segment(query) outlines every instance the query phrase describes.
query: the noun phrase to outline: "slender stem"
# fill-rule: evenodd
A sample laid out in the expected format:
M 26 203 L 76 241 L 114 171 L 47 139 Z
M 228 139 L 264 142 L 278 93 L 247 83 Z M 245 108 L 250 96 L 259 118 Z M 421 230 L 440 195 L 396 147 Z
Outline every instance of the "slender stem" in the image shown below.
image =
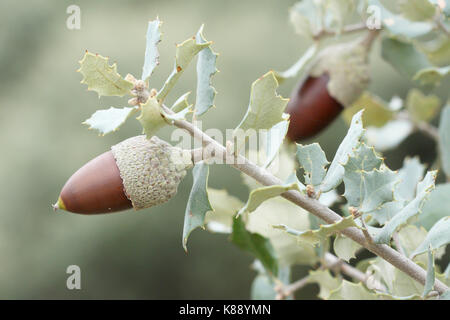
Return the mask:
M 362 231 L 355 227 L 352 227 L 342 230 L 342 233 L 356 242 L 378 256 L 384 259 L 420 283 L 424 285 L 426 281 L 426 271 L 411 260 L 397 252 L 397 251 L 387 245 L 368 243 Z M 300 192 L 294 190 L 290 190 L 282 194 L 283 197 L 313 214 L 328 223 L 335 223 L 343 219 L 341 216 L 315 199 L 309 198 Z M 241 155 L 234 155 L 235 163 L 228 163 L 233 167 L 253 178 L 265 186 L 282 184 L 283 182 L 266 170 L 252 163 L 247 159 Z M 226 160 L 228 155 L 226 148 L 199 129 L 188 122 L 184 120 L 175 120 L 174 125 L 187 131 L 195 138 L 200 140 L 204 146 L 209 145 L 213 147 L 216 156 L 223 156 Z M 443 283 L 436 278 L 435 288 L 441 295 L 449 288 Z M 162 105 L 165 112 L 170 114 L 174 112 Z

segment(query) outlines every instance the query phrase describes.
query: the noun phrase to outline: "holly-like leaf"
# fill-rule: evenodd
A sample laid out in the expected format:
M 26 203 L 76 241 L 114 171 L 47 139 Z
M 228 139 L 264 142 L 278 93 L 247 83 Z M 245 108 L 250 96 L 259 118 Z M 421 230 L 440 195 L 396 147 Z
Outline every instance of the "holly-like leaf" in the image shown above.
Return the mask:
M 130 93 L 134 85 L 131 82 L 124 79 L 117 73 L 117 65 L 114 63 L 111 67 L 108 63 L 109 58 L 106 58 L 98 54 L 94 54 L 87 51 L 86 52 L 83 58 L 80 62 L 80 67 L 77 71 L 83 75 L 83 80 L 80 82 L 88 85 L 88 90 L 92 90 L 97 92 L 99 96 L 123 96 Z
M 421 21 L 428 20 L 432 19 L 435 14 L 435 8 L 432 3 L 428 0 L 400 0 L 398 3 L 399 9 L 402 15 L 408 19 L 412 21 Z
M 423 207 L 422 212 L 418 217 L 417 225 L 422 226 L 429 231 L 435 223 L 442 218 L 450 215 L 450 183 L 446 183 L 444 184 L 438 184 L 434 190 L 430 194 L 429 198 Z
M 218 54 L 212 51 L 211 47 L 207 47 L 199 52 L 197 64 L 197 87 L 195 108 L 195 113 L 198 117 L 206 112 L 214 105 L 214 99 L 216 94 L 216 90 L 211 84 L 211 77 L 218 71 L 216 68 L 216 61 Z M 203 35 L 203 24 L 196 35 L 196 42 L 199 44 L 203 44 L 208 43 Z
M 406 223 L 409 219 L 418 214 L 421 210 L 426 199 L 430 192 L 434 188 L 434 184 L 436 176 L 436 171 L 428 172 L 424 179 L 417 185 L 417 189 L 415 198 L 411 201 L 397 214 L 384 226 L 374 238 L 375 243 L 383 243 L 388 244 L 391 238 L 393 233 L 400 227 Z
M 255 81 L 252 85 L 250 100 L 247 112 L 243 119 L 236 129 L 241 129 L 245 131 L 251 129 L 255 130 L 266 129 L 270 129 L 279 122 L 287 119 L 287 115 L 283 113 L 289 100 L 283 98 L 277 94 L 276 90 L 278 86 L 278 83 L 272 70 Z
M 323 192 L 327 192 L 335 188 L 341 183 L 344 176 L 345 171 L 343 165 L 351 154 L 353 150 L 359 143 L 364 131 L 362 124 L 362 117 L 363 109 L 354 115 L 349 129 L 345 137 L 339 147 L 323 181 L 319 189 Z
M 182 247 L 187 251 L 187 241 L 190 234 L 193 230 L 199 227 L 204 227 L 205 221 L 205 216 L 208 211 L 214 211 L 209 201 L 207 189 L 209 170 L 209 166 L 202 161 L 196 164 L 193 169 L 193 185 L 189 197 L 185 213 Z
M 332 291 L 340 287 L 341 281 L 331 275 L 329 270 L 322 270 L 318 270 L 309 272 L 308 283 L 317 283 L 320 289 L 318 297 L 322 299 L 328 299 Z
M 293 183 L 286 185 L 275 185 L 267 186 L 255 189 L 250 192 L 249 198 L 245 206 L 240 209 L 238 215 L 240 215 L 246 212 L 250 213 L 254 211 L 265 201 L 271 198 L 277 197 L 287 191 L 291 190 L 295 190 L 300 191 L 298 183 Z
M 338 257 L 348 262 L 353 258 L 357 258 L 356 257 L 355 253 L 362 247 L 360 245 L 351 239 L 340 234 L 338 234 L 335 239 L 334 242 L 333 247 L 335 252 Z
M 441 104 L 439 97 L 435 95 L 425 95 L 417 89 L 413 89 L 409 91 L 406 101 L 406 106 L 413 120 L 417 122 L 424 121 L 430 121 L 436 116 L 439 111 Z
M 197 43 L 196 38 L 197 37 L 193 37 L 180 44 L 177 44 L 176 48 L 175 63 L 174 68 L 172 72 L 160 90 L 157 95 L 157 100 L 162 102 L 176 83 L 184 71 L 192 60 L 199 52 L 205 48 L 210 46 L 211 42 Z
M 282 72 L 275 71 L 275 76 L 279 84 L 280 84 L 287 79 L 296 77 L 306 71 L 307 68 L 315 57 L 317 53 L 319 48 L 319 44 L 315 42 L 315 43 L 308 48 L 295 64 L 288 69 Z
M 377 128 L 373 127 L 367 128 L 365 136 L 368 144 L 374 146 L 377 150 L 382 151 L 389 150 L 396 147 L 414 131 L 414 127 L 410 120 L 402 119 L 400 120 L 394 120 L 389 122 L 381 128 Z
M 439 127 L 439 145 L 441 153 L 441 157 L 442 167 L 447 177 L 450 177 L 450 103 L 449 102 L 441 113 L 441 117 Z
M 167 123 L 161 113 L 161 108 L 158 102 L 155 97 L 150 97 L 147 101 L 145 105 L 141 106 L 141 114 L 136 119 L 141 123 L 144 132 L 149 139 L 152 136 L 160 129 L 166 125 Z
M 110 107 L 109 109 L 101 110 L 97 110 L 90 118 L 83 122 L 83 124 L 90 125 L 89 129 L 93 129 L 98 130 L 101 135 L 105 135 L 111 132 L 117 131 L 124 122 L 133 114 L 137 111 L 138 107 L 132 107 L 118 108 Z
M 387 202 L 377 209 L 372 212 L 371 213 L 372 218 L 381 225 L 387 224 L 385 223 L 394 217 L 392 216 L 394 216 L 402 210 L 405 205 L 405 201 L 399 200 L 395 200 L 397 201 L 393 201 Z M 394 192 L 394 197 L 395 195 L 395 190 Z
M 421 253 L 425 252 L 431 247 L 432 251 L 433 250 L 437 249 L 449 243 L 450 243 L 450 216 L 443 218 L 436 223 L 429 231 L 425 239 L 418 248 L 414 251 L 413 256 L 415 256 Z
M 326 170 L 325 168 L 329 163 L 324 152 L 318 143 L 314 143 L 309 145 L 305 145 L 297 144 L 297 151 L 296 155 L 298 160 L 300 164 L 304 169 L 305 173 L 305 183 L 309 185 L 316 186 L 321 184 L 326 174 Z
M 166 112 L 162 109 L 160 111 L 161 115 L 168 123 L 172 124 L 175 122 L 173 121 L 181 120 L 185 120 L 187 115 L 188 114 L 192 112 L 193 112 L 191 108 L 193 106 L 188 106 L 188 107 L 174 114 L 170 114 Z
M 263 167 L 267 168 L 272 162 L 274 160 L 280 149 L 286 136 L 289 125 L 289 120 L 284 120 L 274 125 L 269 131 L 268 130 L 264 140 L 265 146 L 264 148 L 266 157 L 264 162 Z
M 267 272 L 273 275 L 278 275 L 278 265 L 274 250 L 269 240 L 265 238 L 259 234 L 250 232 L 246 230 L 245 224 L 241 216 L 234 219 L 231 237 L 231 241 L 241 249 L 249 252 L 257 258 L 263 265 Z
M 397 248 L 398 250 L 402 250 L 406 256 L 410 257 L 413 253 L 416 248 L 425 240 L 427 234 L 426 230 L 422 227 L 418 227 L 414 225 L 409 224 L 400 229 L 397 233 L 398 242 L 396 242 L 396 246 L 398 245 L 402 248 Z M 419 255 L 414 258 L 415 262 L 425 266 L 427 265 L 427 258 L 423 255 Z
M 371 93 L 366 91 L 349 107 L 344 109 L 342 116 L 346 122 L 350 123 L 352 118 L 354 114 L 364 108 L 364 112 L 363 123 L 364 127 L 374 126 L 375 127 L 382 127 L 389 121 L 393 118 L 394 112 L 390 110 L 386 102 L 379 97 Z
M 435 282 L 435 264 L 433 251 L 429 247 L 428 254 L 427 275 L 423 293 L 422 296 L 425 297 L 433 290 Z
M 318 244 L 323 240 L 330 236 L 347 228 L 352 227 L 359 227 L 355 222 L 353 216 L 348 216 L 335 223 L 324 225 L 320 225 L 320 229 L 302 231 L 296 230 L 289 227 L 285 225 L 273 225 L 274 228 L 283 230 L 289 234 L 297 237 L 300 242 L 305 242 L 314 246 Z
M 205 219 L 205 223 L 207 227 L 208 231 L 219 233 L 231 233 L 232 229 L 233 218 L 241 207 L 244 205 L 239 199 L 231 195 L 225 190 L 221 190 L 209 188 L 207 191 L 211 206 L 213 207 L 214 211 L 207 212 Z
M 368 290 L 360 283 L 356 284 L 352 282 L 346 281 L 348 280 L 343 280 L 340 286 L 336 289 L 330 292 L 329 300 L 373 300 L 378 299 L 376 295 Z
M 382 158 L 378 157 L 373 149 L 361 143 L 359 148 L 354 151 L 354 155 L 352 155 L 344 166 L 345 172 L 344 178 L 345 190 L 344 196 L 347 200 L 349 205 L 358 208 L 360 212 L 367 213 L 379 208 L 384 203 L 393 200 L 393 195 L 394 185 L 397 181 L 397 177 L 395 173 L 384 166 L 381 166 L 383 161 Z
M 395 14 L 391 12 L 384 7 L 379 0 L 369 0 L 369 5 L 375 5 L 380 10 L 382 22 L 384 27 L 393 37 L 400 38 L 407 41 L 423 36 L 427 34 L 433 30 L 433 23 L 430 21 L 421 21 L 415 22 L 407 19 L 400 15 Z
M 142 75 L 141 79 L 145 81 L 150 77 L 156 67 L 159 63 L 159 54 L 157 46 L 161 40 L 161 36 L 160 27 L 162 23 L 158 18 L 153 21 L 149 21 L 147 30 L 146 39 L 146 43 L 145 56 Z
M 276 299 L 277 293 L 275 288 L 278 284 L 274 281 L 274 277 L 267 273 L 259 260 L 255 260 L 252 266 L 253 269 L 258 272 L 258 273 L 253 282 L 251 288 L 251 300 L 272 300 Z M 290 267 L 281 267 L 276 278 L 280 281 L 285 285 L 288 285 L 290 281 Z M 291 300 L 291 297 L 287 297 L 288 300 Z

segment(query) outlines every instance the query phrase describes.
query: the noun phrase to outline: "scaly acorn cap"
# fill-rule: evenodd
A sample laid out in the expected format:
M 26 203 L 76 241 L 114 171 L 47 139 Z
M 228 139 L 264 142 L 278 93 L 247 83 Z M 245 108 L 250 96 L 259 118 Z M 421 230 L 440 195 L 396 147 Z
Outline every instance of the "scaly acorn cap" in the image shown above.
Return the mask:
M 178 185 L 185 176 L 187 170 L 193 166 L 190 151 L 184 150 L 174 147 L 154 136 L 149 140 L 144 135 L 130 138 L 116 145 L 111 148 L 123 182 L 125 193 L 132 203 L 135 210 L 146 208 L 167 202 L 170 198 L 176 194 Z
M 164 203 L 176 194 L 178 185 L 186 174 L 186 170 L 193 166 L 190 151 L 174 147 L 154 136 L 149 140 L 143 135 L 130 138 L 112 147 L 111 150 L 93 159 L 73 174 L 63 187 L 58 202 L 54 205 L 54 209 L 61 209 L 76 213 L 87 214 L 106 213 L 120 211 L 133 208 L 137 210 Z
M 315 63 L 311 69 L 310 75 L 314 77 L 319 77 L 326 73 L 330 76 L 327 86 L 329 94 L 345 107 L 350 106 L 362 93 L 367 88 L 370 79 L 369 72 L 368 54 L 369 48 L 367 44 L 364 40 L 358 39 L 354 41 L 338 44 L 327 47 L 320 52 Z

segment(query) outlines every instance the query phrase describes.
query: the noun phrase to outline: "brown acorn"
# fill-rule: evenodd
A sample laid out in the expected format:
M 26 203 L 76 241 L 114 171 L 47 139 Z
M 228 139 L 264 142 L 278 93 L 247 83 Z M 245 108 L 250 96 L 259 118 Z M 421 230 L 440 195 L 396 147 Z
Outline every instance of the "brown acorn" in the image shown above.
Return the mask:
M 366 88 L 369 82 L 368 49 L 373 39 L 369 42 L 365 39 L 342 44 L 333 45 L 326 48 L 320 52 L 307 77 L 296 86 L 291 95 L 286 111 L 290 116 L 290 123 L 287 135 L 291 141 L 299 141 L 314 136 L 330 124 L 340 113 L 346 107 L 352 104 Z
M 132 208 L 136 210 L 146 208 L 166 202 L 176 194 L 178 185 L 186 174 L 186 170 L 192 166 L 190 151 L 180 149 L 172 146 L 154 136 L 150 140 L 143 136 L 137 136 L 128 139 L 112 147 L 110 151 L 104 153 L 89 162 L 72 175 L 63 187 L 58 200 L 54 208 L 82 214 L 92 214 L 116 212 Z

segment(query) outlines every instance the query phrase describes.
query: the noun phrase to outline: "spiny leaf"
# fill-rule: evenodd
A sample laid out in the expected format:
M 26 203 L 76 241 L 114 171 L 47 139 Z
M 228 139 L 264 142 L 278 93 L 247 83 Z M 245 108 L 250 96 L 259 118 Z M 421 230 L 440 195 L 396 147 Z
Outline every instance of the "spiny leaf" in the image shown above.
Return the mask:
M 339 232 L 347 228 L 352 227 L 359 227 L 355 222 L 353 216 L 348 216 L 335 223 L 324 225 L 320 225 L 319 229 L 312 230 L 300 231 L 293 229 L 285 225 L 273 225 L 274 228 L 283 230 L 289 234 L 297 237 L 299 241 L 303 241 L 308 243 L 314 246 L 320 243 L 321 240 L 325 239 L 334 233 Z
M 97 110 L 90 118 L 83 122 L 83 124 L 90 125 L 89 129 L 93 129 L 98 130 L 101 135 L 105 135 L 111 132 L 117 131 L 120 127 L 129 117 L 131 115 L 137 111 L 138 107 L 127 107 L 119 109 L 119 108 L 110 107 L 109 109 L 101 110 Z
M 362 109 L 364 109 L 364 114 L 363 123 L 364 127 L 374 126 L 377 127 L 382 127 L 389 121 L 393 118 L 394 112 L 390 110 L 386 102 L 379 97 L 367 91 L 366 91 L 349 107 L 344 109 L 342 116 L 346 122 L 350 123 L 353 115 Z
M 397 214 L 386 224 L 374 238 L 375 243 L 383 243 L 388 244 L 391 238 L 393 233 L 401 226 L 406 223 L 412 217 L 420 213 L 422 207 L 430 191 L 434 188 L 434 184 L 436 176 L 436 171 L 431 171 L 433 172 L 428 172 L 424 179 L 417 185 L 416 197 L 411 201 Z
M 182 247 L 187 251 L 187 241 L 190 234 L 193 230 L 199 227 L 204 227 L 206 213 L 213 210 L 209 201 L 207 190 L 207 186 L 209 173 L 209 166 L 202 161 L 196 164 L 193 169 L 193 185 L 189 197 L 185 213 Z
M 160 27 L 162 23 L 158 18 L 153 21 L 149 21 L 147 30 L 146 39 L 145 59 L 144 62 L 142 75 L 141 79 L 145 81 L 150 77 L 156 67 L 159 63 L 159 54 L 157 46 L 161 40 L 161 36 Z
M 256 130 L 265 129 L 271 129 L 276 124 L 283 120 L 286 120 L 287 116 L 283 112 L 287 104 L 288 100 L 283 98 L 275 92 L 278 85 L 278 83 L 272 71 L 270 71 L 255 81 L 252 85 L 250 100 L 247 112 L 243 119 L 237 128 L 246 131 L 250 129 Z
M 408 93 L 406 101 L 406 106 L 413 120 L 417 122 L 424 121 L 429 121 L 433 119 L 439 111 L 440 106 L 441 102 L 438 96 L 434 95 L 429 95 L 427 96 L 417 89 L 411 89 Z
M 184 41 L 183 43 L 177 44 L 176 49 L 175 63 L 174 68 L 172 72 L 157 95 L 157 100 L 162 102 L 168 94 L 178 80 L 181 75 L 188 66 L 191 61 L 200 51 L 209 46 L 210 46 L 211 42 L 201 43 L 196 43 L 196 37 L 194 37 Z
M 441 219 L 430 229 L 425 239 L 419 247 L 414 251 L 413 256 L 415 256 L 426 251 L 431 247 L 433 250 L 450 243 L 450 216 Z
M 427 273 L 426 280 L 423 293 L 422 296 L 425 297 L 433 290 L 435 282 L 435 268 L 434 255 L 430 245 L 430 247 L 428 251 L 428 258 Z
M 346 194 L 344 194 L 351 206 L 357 206 L 364 197 L 364 188 L 363 173 L 371 171 L 375 169 L 379 170 L 382 163 L 383 163 L 383 159 L 377 155 L 374 149 L 362 143 L 357 147 L 344 165 L 345 172 L 344 177 L 344 182 L 346 189 Z M 355 187 L 358 192 L 350 192 L 350 189 L 354 189 Z
M 372 212 L 371 211 L 371 215 L 374 219 L 376 221 L 381 225 L 383 225 L 390 220 L 398 213 L 404 208 L 406 202 L 401 200 L 395 200 L 397 201 L 392 201 L 384 203 L 383 205 Z M 394 198 L 395 196 L 395 190 L 394 192 Z
M 184 120 L 186 119 L 186 115 L 192 112 L 193 112 L 191 108 L 192 106 L 192 105 L 174 114 L 170 114 L 166 113 L 162 108 L 160 111 L 161 115 L 168 123 L 172 124 L 177 120 Z
M 296 155 L 300 165 L 304 168 L 305 172 L 305 183 L 309 185 L 316 186 L 321 184 L 326 174 L 326 170 L 325 168 L 329 163 L 327 160 L 324 152 L 318 143 L 314 143 L 309 145 L 305 145 L 297 144 L 297 151 Z
M 350 156 L 353 150 L 359 143 L 364 131 L 362 124 L 362 117 L 363 109 L 353 116 L 352 122 L 346 136 L 345 137 L 340 145 L 323 181 L 319 189 L 323 192 L 327 192 L 333 189 L 339 185 L 342 181 L 345 172 L 344 168 L 342 164 L 347 162 L 348 157 Z
M 122 78 L 117 72 L 117 66 L 115 63 L 111 66 L 107 64 L 109 59 L 97 54 L 93 54 L 87 51 L 86 52 L 83 58 L 80 62 L 80 69 L 78 70 L 83 76 L 83 80 L 80 82 L 88 85 L 88 90 L 93 90 L 97 92 L 99 96 L 123 96 L 130 93 L 134 85 L 130 82 Z
M 335 239 L 334 242 L 333 247 L 335 252 L 338 257 L 348 262 L 349 262 L 351 258 L 356 258 L 355 254 L 361 247 L 360 245 L 351 239 L 344 236 L 340 234 L 338 234 Z
M 155 97 L 150 97 L 147 101 L 145 105 L 141 106 L 141 113 L 137 119 L 141 124 L 144 132 L 149 139 L 152 136 L 161 128 L 167 124 L 162 115 L 161 114 L 161 108 L 158 102 Z
M 305 53 L 301 56 L 299 60 L 287 70 L 283 72 L 279 72 L 275 71 L 274 74 L 279 84 L 283 83 L 287 79 L 296 77 L 301 74 L 306 71 L 307 67 L 316 55 L 319 48 L 319 44 L 315 42 L 315 43 L 308 48 Z
M 448 101 L 446 106 L 442 112 L 439 127 L 439 144 L 441 155 L 442 167 L 447 177 L 450 177 L 450 104 Z
M 198 117 L 206 112 L 214 105 L 214 99 L 216 94 L 216 90 L 211 84 L 211 77 L 218 71 L 216 68 L 216 61 L 218 54 L 212 51 L 211 47 L 207 47 L 199 52 L 197 64 L 197 90 L 195 108 L 195 113 Z M 207 42 L 203 35 L 203 24 L 196 35 L 196 40 L 198 44 L 205 44 Z
M 273 275 L 278 275 L 278 265 L 274 250 L 269 240 L 260 235 L 256 233 L 252 233 L 246 230 L 245 224 L 241 216 L 240 216 L 234 219 L 231 237 L 231 241 L 241 249 L 249 252 L 254 255 L 257 259 L 261 261 L 267 272 L 271 273 Z
M 263 167 L 267 168 L 272 162 L 275 158 L 279 150 L 282 145 L 288 130 L 289 124 L 289 120 L 284 120 L 274 125 L 268 132 L 265 138 L 265 148 L 264 148 L 266 156 L 265 161 Z
M 250 213 L 257 209 L 263 202 L 271 198 L 276 197 L 289 190 L 296 190 L 300 191 L 298 183 L 293 183 L 286 185 L 275 185 L 267 186 L 255 189 L 250 192 L 249 198 L 245 206 L 239 210 L 238 216 L 246 212 Z

